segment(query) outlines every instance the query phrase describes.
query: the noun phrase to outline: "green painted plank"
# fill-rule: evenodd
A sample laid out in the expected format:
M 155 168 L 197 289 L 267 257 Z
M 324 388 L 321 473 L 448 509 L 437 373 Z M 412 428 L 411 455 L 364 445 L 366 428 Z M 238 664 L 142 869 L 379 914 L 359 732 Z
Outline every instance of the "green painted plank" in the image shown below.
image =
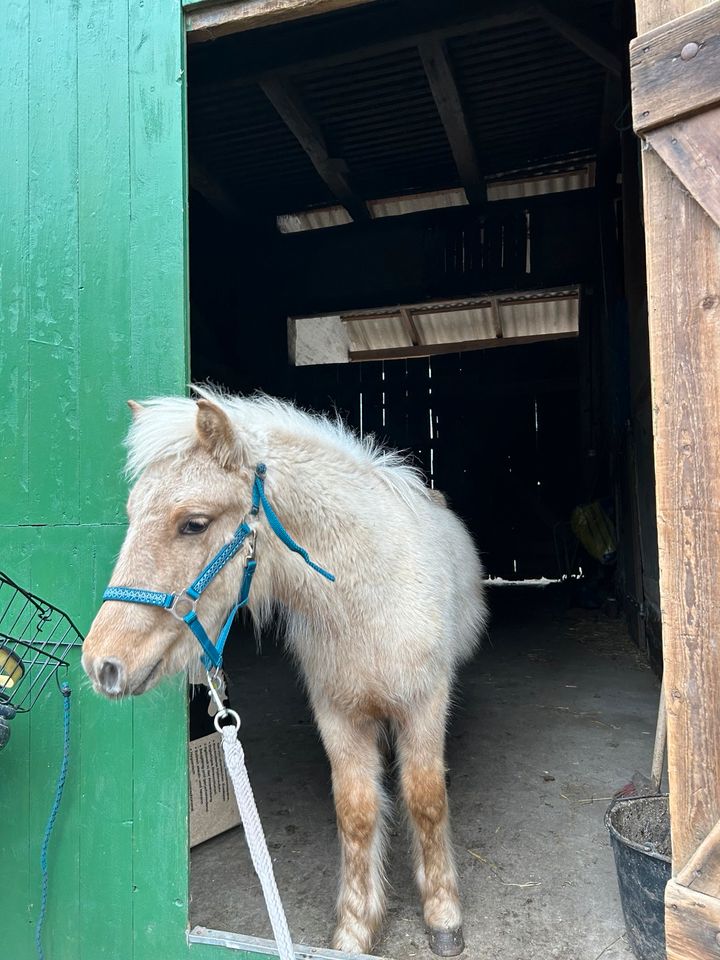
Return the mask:
M 61 805 L 50 841 L 48 901 L 43 941 L 49 952 L 50 944 L 56 960 L 70 960 L 77 955 L 77 934 L 80 912 L 79 898 L 67 894 L 79 890 L 78 841 L 81 825 L 79 814 L 80 772 L 80 737 L 82 726 L 75 694 L 71 698 L 71 756 Z M 41 875 L 39 867 L 40 847 L 52 803 L 63 751 L 63 697 L 56 682 L 65 674 L 64 669 L 48 684 L 29 712 L 32 765 L 32 795 L 29 852 L 33 922 L 37 918 Z M 34 592 L 63 610 L 73 602 L 89 579 L 89 532 L 70 527 L 52 526 L 38 529 L 32 556 L 32 583 Z M 79 649 L 68 653 L 71 664 L 67 677 L 73 691 L 77 691 L 81 684 Z M 45 642 L 59 640 L 66 628 L 62 624 L 59 629 L 41 634 Z
M 131 249 L 130 280 L 131 352 L 134 383 L 139 395 L 184 390 L 189 375 L 187 305 L 186 251 L 185 100 L 185 44 L 180 0 L 146 3 L 142 0 L 130 0 L 130 79 Z
M 193 943 L 189 945 L 188 954 L 189 960 L 277 960 L 277 955 L 275 955 L 231 948 L 227 948 L 214 945 Z
M 77 353 L 78 347 L 77 318 L 78 277 L 77 260 L 77 3 L 73 0 L 31 0 L 30 15 L 29 121 L 30 125 L 28 194 L 30 207 L 29 232 L 30 258 L 28 280 L 31 318 L 29 424 L 29 474 L 32 521 L 76 521 L 78 517 Z
M 80 822 L 94 826 L 81 832 L 79 838 L 80 879 L 79 894 L 82 905 L 78 931 L 79 944 L 78 960 L 112 960 L 133 957 L 133 905 L 134 901 L 132 873 L 133 799 L 134 758 L 133 753 L 133 705 L 131 701 L 110 702 L 96 695 L 86 680 L 78 688 L 78 712 L 80 721 L 82 786 L 80 800 Z M 79 615 L 82 627 L 89 624 L 98 606 L 124 532 L 120 526 L 93 529 L 90 556 L 92 570 Z M 112 868 L 108 869 L 108 856 L 112 859 Z M 149 855 L 157 857 L 157 851 L 152 850 Z
M 2 403 L 0 422 L 0 447 L 3 453 L 0 463 L 0 523 L 28 520 L 28 498 L 27 467 L 28 450 L 27 419 L 28 288 L 26 275 L 28 258 L 27 242 L 28 200 L 28 113 L 29 27 L 26 2 L 9 4 L 0 18 L 0 111 L 3 125 L 2 148 L 0 152 L 0 182 L 3 186 L 0 207 L 0 318 L 0 376 Z
M 124 520 L 125 484 L 122 475 L 123 450 L 121 443 L 129 418 L 125 402 L 131 379 L 129 346 L 130 182 L 129 160 L 128 13 L 127 3 L 109 3 L 105 0 L 81 0 L 79 9 L 78 98 L 79 145 L 78 150 L 79 230 L 79 266 L 80 272 L 79 311 L 80 379 L 79 385 L 80 477 L 80 519 L 97 522 Z
M 133 376 L 139 395 L 184 391 L 188 373 L 186 258 L 186 198 L 184 144 L 185 111 L 184 94 L 184 32 L 179 0 L 151 4 L 138 0 L 130 0 L 130 165 L 131 183 L 130 342 Z M 134 789 L 133 881 L 135 892 L 134 921 L 134 955 L 137 960 L 152 960 L 161 950 L 167 957 L 187 954 L 185 933 L 188 913 L 187 767 L 187 708 L 184 682 L 179 677 L 134 702 Z
M 0 753 L 0 821 L 6 827 L 0 831 L 0 863 L 13 864 L 12 881 L 3 885 L 3 916 L 13 919 L 4 925 L 3 946 L 9 956 L 30 958 L 32 949 L 32 913 L 30 907 L 30 864 L 28 853 L 30 833 L 31 782 L 30 730 L 27 717 L 19 716 L 12 723 L 10 741 Z M 20 585 L 31 582 L 31 568 L 32 542 L 38 533 L 28 528 L 4 527 L 0 529 L 0 541 L 2 545 L 2 569 Z

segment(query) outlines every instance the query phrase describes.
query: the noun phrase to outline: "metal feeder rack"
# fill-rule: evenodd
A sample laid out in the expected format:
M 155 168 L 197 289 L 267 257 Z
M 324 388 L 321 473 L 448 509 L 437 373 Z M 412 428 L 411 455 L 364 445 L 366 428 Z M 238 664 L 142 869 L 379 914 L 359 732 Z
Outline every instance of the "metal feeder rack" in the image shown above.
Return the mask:
M 60 684 L 60 671 L 66 671 L 69 665 L 66 658 L 70 650 L 82 646 L 83 636 L 67 614 L 50 603 L 22 588 L 6 574 L 0 571 L 0 721 L 11 719 L 18 713 L 28 712 L 51 680 Z

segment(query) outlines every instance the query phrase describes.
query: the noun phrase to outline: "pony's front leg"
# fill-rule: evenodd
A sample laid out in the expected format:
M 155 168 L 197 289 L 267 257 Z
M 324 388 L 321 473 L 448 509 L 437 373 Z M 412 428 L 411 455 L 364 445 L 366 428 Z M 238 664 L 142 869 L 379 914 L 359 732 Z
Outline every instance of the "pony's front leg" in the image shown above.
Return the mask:
M 376 721 L 364 718 L 354 719 L 326 704 L 319 706 L 315 703 L 315 711 L 322 738 L 331 764 L 333 789 L 341 851 L 341 877 L 337 908 L 337 925 L 333 939 L 333 948 L 351 953 L 365 953 L 370 950 L 377 934 L 384 913 L 383 828 L 384 800 L 381 788 L 382 765 L 378 742 L 379 728 Z
M 397 743 L 403 795 L 413 827 L 416 859 L 416 875 L 423 903 L 424 918 L 429 933 L 431 950 L 441 956 L 455 956 L 463 951 L 462 921 L 455 864 L 450 837 L 444 758 L 445 727 L 448 707 L 448 690 L 445 684 L 434 696 L 414 705 L 397 724 Z

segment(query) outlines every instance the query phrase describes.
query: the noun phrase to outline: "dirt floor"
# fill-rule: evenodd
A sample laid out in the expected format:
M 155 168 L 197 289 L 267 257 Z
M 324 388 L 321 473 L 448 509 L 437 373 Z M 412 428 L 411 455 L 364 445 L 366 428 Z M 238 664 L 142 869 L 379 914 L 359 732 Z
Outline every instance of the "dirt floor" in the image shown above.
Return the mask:
M 462 672 L 448 742 L 451 805 L 465 916 L 466 957 L 481 960 L 618 960 L 632 956 L 625 940 L 612 856 L 602 818 L 611 795 L 638 769 L 648 773 L 660 686 L 629 639 L 623 621 L 573 608 L 565 587 L 491 586 L 492 628 L 484 647 Z M 242 739 L 294 941 L 317 946 L 330 944 L 338 863 L 338 851 L 327 763 L 303 695 L 288 659 L 270 644 L 257 656 L 251 638 L 235 643 L 230 665 L 233 704 L 243 717 Z M 271 937 L 258 884 L 253 874 L 240 828 L 193 849 L 191 924 L 262 937 Z M 430 958 L 412 878 L 406 830 L 399 812 L 391 829 L 389 912 L 377 954 L 398 960 Z

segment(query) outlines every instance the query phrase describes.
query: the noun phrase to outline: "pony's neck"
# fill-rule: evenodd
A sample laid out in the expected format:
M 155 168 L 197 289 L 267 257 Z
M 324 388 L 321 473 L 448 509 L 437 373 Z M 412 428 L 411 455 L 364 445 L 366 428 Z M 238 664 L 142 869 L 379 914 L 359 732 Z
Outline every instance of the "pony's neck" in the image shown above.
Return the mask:
M 267 465 L 266 495 L 278 517 L 292 539 L 307 550 L 312 560 L 332 572 L 332 559 L 336 555 L 335 541 L 341 520 L 341 505 L 328 480 L 330 454 L 320 442 L 298 441 L 286 436 L 271 439 L 265 461 Z M 328 581 L 306 564 L 300 555 L 290 550 L 273 532 L 261 507 L 260 523 L 262 532 L 258 542 L 258 571 L 263 599 L 276 601 L 289 608 L 308 612 L 316 607 L 319 597 L 327 594 Z

